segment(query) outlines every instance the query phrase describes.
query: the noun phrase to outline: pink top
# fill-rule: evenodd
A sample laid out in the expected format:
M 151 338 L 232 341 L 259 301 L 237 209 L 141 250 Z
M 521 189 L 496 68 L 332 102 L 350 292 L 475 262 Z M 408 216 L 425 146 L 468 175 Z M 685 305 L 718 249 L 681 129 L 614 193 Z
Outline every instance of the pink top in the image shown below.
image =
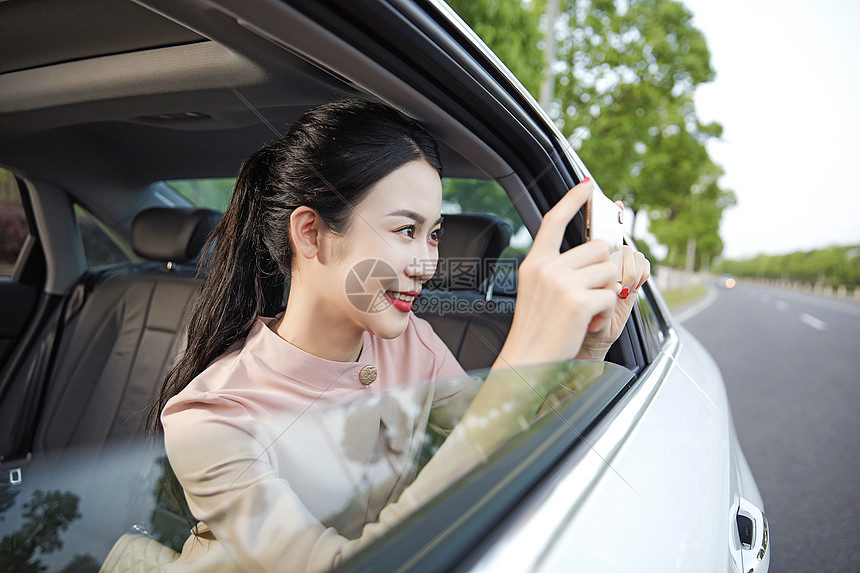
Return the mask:
M 269 328 L 275 319 L 260 317 L 245 340 L 237 342 L 165 405 L 162 415 L 168 457 L 186 495 L 192 513 L 201 521 L 197 536 L 191 535 L 172 570 L 228 571 L 316 571 L 327 570 L 354 553 L 423 504 L 482 459 L 455 425 L 477 391 L 477 383 L 465 376 L 461 367 L 427 322 L 411 314 L 406 333 L 391 341 L 364 332 L 361 356 L 356 363 L 335 362 L 313 356 L 288 343 Z M 450 436 L 417 477 L 417 462 L 433 433 Z M 425 383 L 454 377 L 455 382 Z

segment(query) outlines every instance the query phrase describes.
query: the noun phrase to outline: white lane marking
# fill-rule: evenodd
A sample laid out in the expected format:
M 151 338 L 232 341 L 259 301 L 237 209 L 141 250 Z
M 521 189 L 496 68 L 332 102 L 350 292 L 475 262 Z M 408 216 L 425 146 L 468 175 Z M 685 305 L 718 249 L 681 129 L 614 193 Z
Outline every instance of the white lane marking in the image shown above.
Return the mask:
M 809 304 L 818 307 L 850 314 L 860 316 L 860 304 L 849 299 L 845 299 L 829 298 L 822 295 L 815 295 L 807 292 L 795 291 L 780 287 L 776 287 L 772 289 L 779 297 L 803 304 Z M 751 296 L 755 296 L 755 289 L 765 287 L 749 287 L 748 290 L 741 291 Z
M 806 313 L 802 313 L 799 317 L 801 321 L 815 329 L 820 330 L 825 330 L 827 327 L 826 323 Z
M 788 307 L 787 303 L 781 300 L 777 300 L 775 303 L 776 308 L 781 311 L 785 311 Z
M 701 301 L 677 315 L 674 315 L 675 321 L 680 324 L 704 310 L 714 302 L 718 296 L 716 289 L 711 286 L 708 286 L 708 291 L 706 297 Z

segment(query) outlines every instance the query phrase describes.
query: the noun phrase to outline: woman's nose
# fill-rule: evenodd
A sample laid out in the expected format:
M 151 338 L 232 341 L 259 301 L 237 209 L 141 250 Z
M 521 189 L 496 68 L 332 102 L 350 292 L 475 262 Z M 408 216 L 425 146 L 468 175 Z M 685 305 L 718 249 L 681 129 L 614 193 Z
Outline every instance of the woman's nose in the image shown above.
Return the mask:
M 432 256 L 429 252 L 424 256 L 418 256 L 413 258 L 406 267 L 405 271 L 407 275 L 412 278 L 416 278 L 422 282 L 430 280 L 435 272 L 437 263 L 438 256 Z

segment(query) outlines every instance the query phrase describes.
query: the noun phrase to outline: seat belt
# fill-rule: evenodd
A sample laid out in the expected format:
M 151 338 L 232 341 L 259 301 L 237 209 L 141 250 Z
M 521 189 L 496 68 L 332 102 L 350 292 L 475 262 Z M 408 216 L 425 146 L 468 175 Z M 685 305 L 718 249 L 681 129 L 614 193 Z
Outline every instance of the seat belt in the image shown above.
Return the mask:
M 88 277 L 77 284 L 64 304 L 56 326 L 46 337 L 40 346 L 38 354 L 32 362 L 27 377 L 23 398 L 14 427 L 15 435 L 10 443 L 14 444 L 13 455 L 6 458 L 28 458 L 32 449 L 38 419 L 46 397 L 59 347 L 59 341 L 66 326 L 77 314 L 83 306 L 86 298 L 100 274 Z

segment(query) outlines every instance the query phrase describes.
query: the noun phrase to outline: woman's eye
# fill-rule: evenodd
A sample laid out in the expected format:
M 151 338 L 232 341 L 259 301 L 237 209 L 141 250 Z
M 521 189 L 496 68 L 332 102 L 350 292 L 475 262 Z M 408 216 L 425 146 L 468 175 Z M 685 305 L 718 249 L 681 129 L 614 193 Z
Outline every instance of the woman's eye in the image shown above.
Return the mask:
M 440 240 L 443 233 L 443 229 L 440 228 L 435 230 L 431 232 L 430 237 L 431 241 L 438 244 Z
M 397 230 L 397 232 L 401 233 L 410 238 L 414 238 L 415 231 L 416 229 L 415 225 L 411 225 L 407 226 Z

